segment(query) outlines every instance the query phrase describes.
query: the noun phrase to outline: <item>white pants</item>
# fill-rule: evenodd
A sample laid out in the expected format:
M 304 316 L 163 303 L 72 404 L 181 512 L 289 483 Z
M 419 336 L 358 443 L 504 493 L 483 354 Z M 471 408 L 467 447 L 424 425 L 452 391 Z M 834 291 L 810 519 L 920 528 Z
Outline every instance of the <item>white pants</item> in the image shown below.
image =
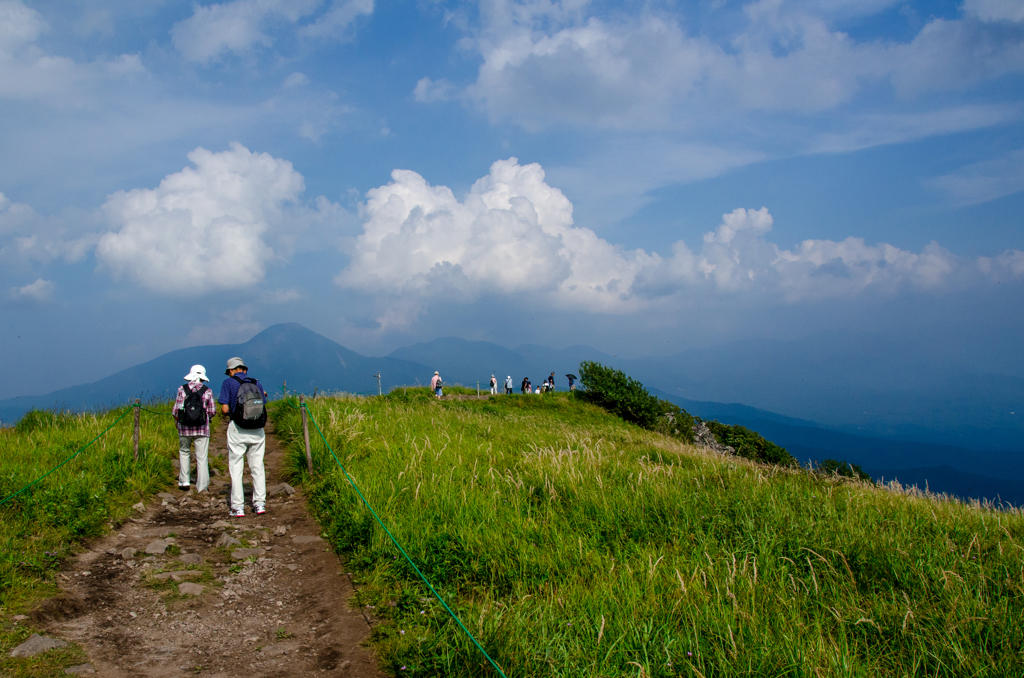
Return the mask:
M 197 468 L 196 492 L 203 492 L 208 488 L 209 482 L 208 453 L 210 438 L 206 436 L 185 436 L 179 435 L 179 477 L 178 484 L 183 487 L 190 485 L 190 447 L 194 444 Z
M 493 394 L 497 394 L 497 387 L 496 385 L 492 385 L 490 388 L 490 393 Z
M 229 473 L 231 480 L 231 490 L 230 509 L 244 509 L 243 477 L 244 463 L 247 457 L 253 489 L 252 504 L 262 504 L 266 502 L 266 488 L 264 462 L 265 444 L 265 429 L 240 429 L 233 421 L 228 424 L 227 435 L 228 459 Z

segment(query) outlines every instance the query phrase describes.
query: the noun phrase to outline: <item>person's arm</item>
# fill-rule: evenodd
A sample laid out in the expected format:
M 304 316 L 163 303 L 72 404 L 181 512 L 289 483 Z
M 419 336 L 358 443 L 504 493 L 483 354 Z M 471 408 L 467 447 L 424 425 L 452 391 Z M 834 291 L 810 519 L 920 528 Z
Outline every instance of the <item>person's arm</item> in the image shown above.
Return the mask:
M 183 405 L 184 395 L 183 388 L 179 386 L 176 395 L 176 399 L 174 404 L 172 408 L 172 417 L 177 421 L 178 417 L 178 413 Z
M 230 402 L 230 392 L 227 379 L 222 384 L 219 396 L 217 401 L 220 405 L 222 414 L 228 415 L 230 411 L 226 401 Z

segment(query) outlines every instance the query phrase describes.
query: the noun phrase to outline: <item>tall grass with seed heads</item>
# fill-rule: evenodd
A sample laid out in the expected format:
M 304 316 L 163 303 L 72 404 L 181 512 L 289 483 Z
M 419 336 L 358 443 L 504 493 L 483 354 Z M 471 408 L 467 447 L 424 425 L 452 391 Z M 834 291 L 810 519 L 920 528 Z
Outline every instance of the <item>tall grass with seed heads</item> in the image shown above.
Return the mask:
M 486 401 L 437 401 L 424 389 L 407 389 L 383 398 L 313 399 L 308 407 L 367 499 L 410 556 L 509 677 L 728 676 L 1024 676 L 1024 517 L 1021 512 L 932 496 L 717 455 L 630 424 L 566 394 L 498 396 Z M 293 473 L 307 484 L 318 520 L 358 585 L 357 603 L 376 620 L 374 642 L 387 670 L 398 676 L 488 676 L 495 672 L 430 595 L 358 499 L 311 426 L 315 473 L 306 478 L 299 412 L 280 403 L 274 413 L 278 433 L 290 444 Z

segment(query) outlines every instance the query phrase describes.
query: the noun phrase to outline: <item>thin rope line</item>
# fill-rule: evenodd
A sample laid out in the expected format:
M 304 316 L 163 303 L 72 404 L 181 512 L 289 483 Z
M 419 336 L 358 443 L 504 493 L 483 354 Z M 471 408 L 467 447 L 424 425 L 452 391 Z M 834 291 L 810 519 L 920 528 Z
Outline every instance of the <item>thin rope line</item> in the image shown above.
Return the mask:
M 451 609 L 408 555 L 363 495 L 333 450 L 312 414 L 304 404 L 310 419 L 316 428 L 321 438 L 344 475 L 364 504 L 377 521 L 393 543 L 431 592 L 489 662 L 502 678 L 508 678 L 455 613 Z
M 7 502 L 41 481 L 73 459 L 103 436 L 133 410 L 129 409 L 88 443 L 45 474 L 39 478 L 25 486 L 19 490 L 0 501 L 0 507 Z

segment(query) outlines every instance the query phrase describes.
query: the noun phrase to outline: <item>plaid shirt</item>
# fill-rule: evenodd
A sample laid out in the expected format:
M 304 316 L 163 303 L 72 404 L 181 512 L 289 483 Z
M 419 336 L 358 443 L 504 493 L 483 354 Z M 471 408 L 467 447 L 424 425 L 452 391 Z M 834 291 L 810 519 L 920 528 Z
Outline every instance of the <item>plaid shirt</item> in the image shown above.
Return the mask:
M 209 423 L 215 415 L 215 407 L 211 388 L 207 388 L 202 397 L 202 401 L 203 407 L 207 414 L 207 423 L 199 427 L 191 427 L 185 426 L 179 422 L 177 424 L 180 436 L 189 436 L 210 437 L 210 431 Z M 182 409 L 185 398 L 185 391 L 183 385 L 178 389 L 175 403 L 173 407 L 172 412 L 177 423 L 179 411 Z M 199 379 L 189 382 L 190 390 L 193 392 L 203 384 Z

